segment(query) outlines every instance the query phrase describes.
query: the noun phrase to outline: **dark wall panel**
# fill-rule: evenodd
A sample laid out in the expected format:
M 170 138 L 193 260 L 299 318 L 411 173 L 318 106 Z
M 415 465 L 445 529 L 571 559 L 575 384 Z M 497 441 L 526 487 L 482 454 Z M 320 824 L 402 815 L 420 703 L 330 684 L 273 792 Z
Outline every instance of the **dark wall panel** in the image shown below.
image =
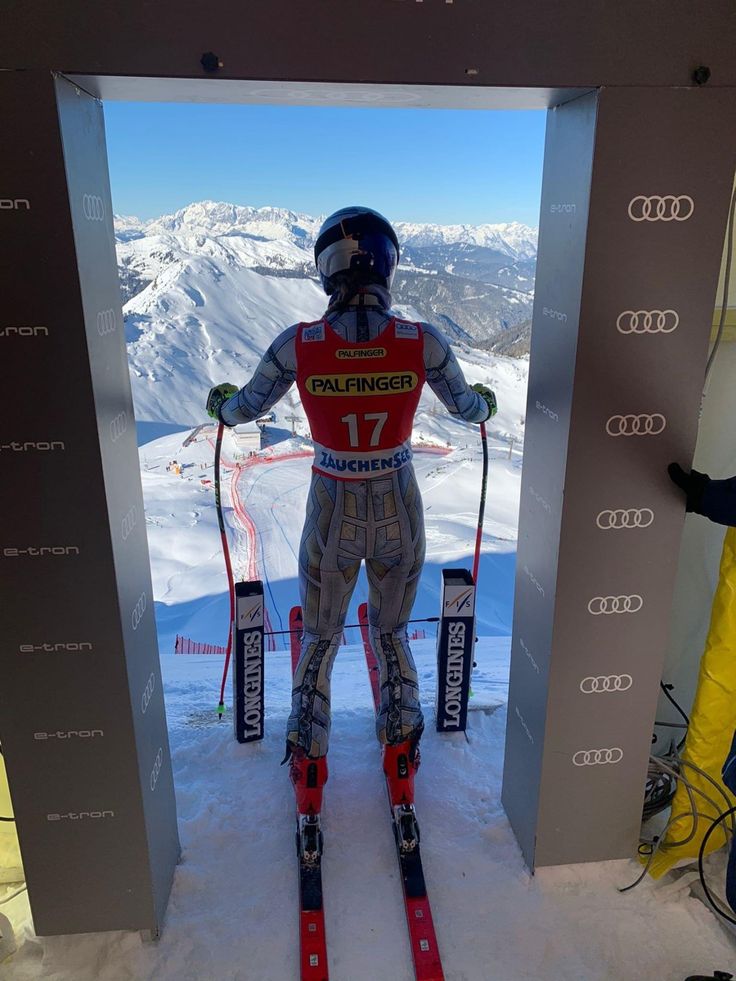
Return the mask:
M 667 636 L 683 518 L 682 496 L 672 488 L 665 468 L 672 459 L 687 464 L 692 457 L 726 217 L 736 163 L 736 101 L 729 91 L 676 89 L 604 89 L 599 93 L 584 252 L 571 250 L 579 240 L 579 200 L 571 186 L 568 228 L 558 226 L 561 238 L 549 238 L 552 176 L 546 173 L 534 324 L 528 418 L 533 438 L 526 445 L 504 800 L 531 866 L 625 857 L 634 853 L 639 830 L 644 784 Z M 575 118 L 584 99 L 551 112 L 545 171 L 567 158 L 570 167 L 580 166 L 580 152 L 557 118 Z M 523 770 L 516 746 L 525 745 L 513 712 L 527 704 L 526 726 L 544 748 L 533 757 L 538 767 Z M 549 672 L 532 673 L 521 642 L 543 624 Z M 545 569 L 536 591 L 523 582 L 526 569 Z M 579 317 L 559 297 L 580 289 Z M 546 518 L 530 484 L 551 503 Z M 539 802 L 533 817 L 521 808 L 525 797 Z M 559 421 L 538 408 L 545 398 Z M 719 148 L 703 165 L 703 147 Z M 560 453 L 560 432 L 569 440 Z M 549 604 L 555 605 L 550 631 Z
M 223 78 L 504 86 L 689 85 L 694 66 L 704 64 L 712 69 L 712 85 L 736 85 L 736 13 L 731 0 L 620 0 L 615 4 L 604 0 L 519 0 L 508 4 L 474 0 L 262 0 L 245 3 L 229 0 L 207 6 L 195 0 L 160 0 L 153 9 L 147 0 L 92 5 L 75 0 L 60 4 L 54 0 L 11 0 L 3 5 L 4 32 L 0 37 L 0 67 L 47 68 L 98 75 L 201 76 L 200 55 L 213 50 L 223 60 Z
M 510 685 L 504 775 L 503 800 L 528 865 L 533 866 L 545 742 L 548 690 L 555 666 L 552 660 L 557 574 L 572 401 L 573 396 L 598 95 L 592 94 L 548 113 L 540 220 L 539 254 L 536 278 L 520 510 Z
M 6 139 L 0 166 L 0 262 L 5 274 L 0 307 L 0 374 L 3 390 L 0 441 L 4 480 L 0 483 L 0 733 L 12 792 L 35 927 L 38 934 L 128 928 L 156 929 L 163 914 L 178 846 L 135 441 L 115 260 L 101 105 L 63 80 L 56 83 L 49 72 L 0 73 L 0 114 Z M 147 676 L 154 678 L 155 695 L 144 719 L 140 710 Z M 148 596 L 146 613 L 133 631 L 134 594 Z M 149 787 L 153 769 L 158 769 L 155 796 Z

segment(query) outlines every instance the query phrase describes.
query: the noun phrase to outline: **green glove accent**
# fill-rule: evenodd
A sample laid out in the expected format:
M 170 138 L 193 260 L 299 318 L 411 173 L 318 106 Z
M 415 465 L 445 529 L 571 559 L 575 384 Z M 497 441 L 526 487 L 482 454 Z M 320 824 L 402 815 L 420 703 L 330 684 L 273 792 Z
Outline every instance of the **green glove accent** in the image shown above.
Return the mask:
M 472 390 L 481 396 L 488 406 L 489 410 L 489 419 L 497 413 L 498 406 L 494 392 L 486 386 L 480 383 L 477 383 L 471 386 Z
M 219 421 L 220 419 L 220 410 L 223 404 L 239 392 L 239 388 L 228 383 L 223 383 L 210 389 L 207 400 L 206 407 L 209 416 Z

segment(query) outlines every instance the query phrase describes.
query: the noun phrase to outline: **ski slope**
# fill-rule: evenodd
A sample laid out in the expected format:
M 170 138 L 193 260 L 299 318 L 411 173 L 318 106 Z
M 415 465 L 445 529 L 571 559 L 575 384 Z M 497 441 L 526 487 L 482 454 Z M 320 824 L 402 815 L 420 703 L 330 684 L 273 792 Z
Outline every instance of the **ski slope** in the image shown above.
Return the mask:
M 202 485 L 202 479 L 211 481 L 215 428 L 204 429 L 188 447 L 182 448 L 182 433 L 164 437 L 141 447 L 142 473 L 161 651 L 171 651 L 176 633 L 204 642 L 220 643 L 227 623 L 226 583 L 216 528 L 213 484 Z M 298 603 L 298 553 L 312 459 L 308 441 L 299 438 L 287 440 L 253 458 L 237 462 L 237 447 L 227 431 L 223 447 L 223 492 L 236 575 L 247 578 L 255 570 L 262 579 L 273 629 L 286 629 L 290 607 Z M 455 447 L 416 443 L 415 466 L 424 501 L 427 555 L 414 614 L 418 618 L 438 615 L 441 568 L 454 564 L 470 567 L 475 542 L 481 478 L 481 452 L 477 427 L 463 429 L 463 445 Z M 478 615 L 479 632 L 486 635 L 510 635 L 521 454 L 517 449 L 509 458 L 509 444 L 502 438 L 490 436 L 490 474 L 480 581 L 488 583 Z M 357 606 L 367 599 L 367 582 L 362 572 L 351 605 L 351 622 L 357 622 Z M 166 471 L 166 466 L 175 459 L 183 467 L 180 477 Z M 242 507 L 254 532 L 236 514 Z

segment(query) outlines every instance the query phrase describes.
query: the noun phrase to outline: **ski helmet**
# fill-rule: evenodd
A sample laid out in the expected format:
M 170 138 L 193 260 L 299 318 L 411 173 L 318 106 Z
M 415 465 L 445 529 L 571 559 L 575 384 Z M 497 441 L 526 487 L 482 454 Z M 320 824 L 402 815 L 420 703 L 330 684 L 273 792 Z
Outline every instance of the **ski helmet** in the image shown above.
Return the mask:
M 351 206 L 342 209 L 329 216 L 321 226 L 314 249 L 315 261 L 323 287 L 328 296 L 336 292 L 342 282 L 348 280 L 358 288 L 374 282 L 389 290 L 399 259 L 399 246 L 396 234 L 390 223 L 379 213 L 367 207 Z

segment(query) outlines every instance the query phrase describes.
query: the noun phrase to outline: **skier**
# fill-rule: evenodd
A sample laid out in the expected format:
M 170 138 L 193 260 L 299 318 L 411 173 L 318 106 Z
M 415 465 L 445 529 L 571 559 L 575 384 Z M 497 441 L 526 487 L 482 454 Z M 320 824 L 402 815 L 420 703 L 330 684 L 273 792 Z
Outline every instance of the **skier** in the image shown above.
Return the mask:
M 411 462 L 412 423 L 425 379 L 451 414 L 472 423 L 484 422 L 498 411 L 494 391 L 481 384 L 469 387 L 445 337 L 431 324 L 410 322 L 392 315 L 390 289 L 399 259 L 399 245 L 393 226 L 373 209 L 355 206 L 337 211 L 322 224 L 314 249 L 315 261 L 329 304 L 322 320 L 290 326 L 269 347 L 250 381 L 241 389 L 224 383 L 209 390 L 207 412 L 230 427 L 265 414 L 296 381 L 314 440 L 315 458 L 299 555 L 299 577 L 304 626 L 300 656 L 293 680 L 292 710 L 287 724 L 286 751 L 300 815 L 319 815 L 327 770 L 332 666 L 362 560 L 368 576 L 370 639 L 380 666 L 381 703 L 376 725 L 393 804 L 413 804 L 414 775 L 419 764 L 418 744 L 423 728 L 416 670 L 408 643 L 407 628 L 425 556 L 422 501 Z
M 671 480 L 686 493 L 686 511 L 702 515 L 717 523 L 729 526 L 736 526 L 736 476 L 720 480 L 715 480 L 693 469 L 688 473 L 677 463 L 672 462 L 667 468 Z

